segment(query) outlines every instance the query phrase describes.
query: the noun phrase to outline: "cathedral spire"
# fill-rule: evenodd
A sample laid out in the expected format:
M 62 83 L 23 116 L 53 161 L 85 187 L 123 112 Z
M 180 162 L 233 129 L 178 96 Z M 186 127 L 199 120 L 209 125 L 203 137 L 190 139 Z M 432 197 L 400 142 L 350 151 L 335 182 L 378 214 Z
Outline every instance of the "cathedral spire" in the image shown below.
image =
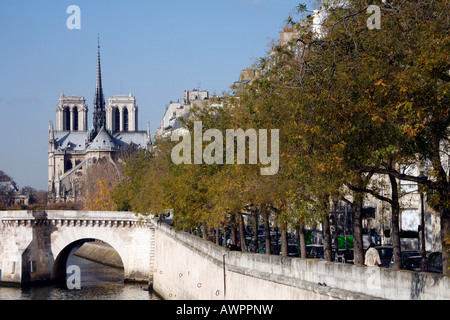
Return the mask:
M 100 53 L 100 48 L 99 35 L 98 37 L 98 50 L 97 73 L 97 78 L 95 94 L 94 102 L 93 119 L 94 131 L 93 138 L 98 133 L 99 133 L 101 128 L 105 126 L 106 122 L 105 103 L 102 86 L 101 74 Z

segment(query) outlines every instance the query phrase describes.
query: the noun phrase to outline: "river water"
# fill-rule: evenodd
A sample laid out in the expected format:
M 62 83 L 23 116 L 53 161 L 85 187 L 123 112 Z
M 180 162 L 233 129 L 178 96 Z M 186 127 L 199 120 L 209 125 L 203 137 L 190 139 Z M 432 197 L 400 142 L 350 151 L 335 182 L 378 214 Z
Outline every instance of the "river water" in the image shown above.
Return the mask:
M 81 275 L 80 289 L 68 289 L 65 283 L 42 285 L 36 286 L 12 287 L 0 286 L 0 300 L 160 300 L 160 298 L 153 293 L 142 289 L 146 284 L 134 283 L 124 283 L 123 278 L 123 269 L 110 267 L 72 254 L 80 247 L 75 247 L 70 254 L 67 262 L 67 266 L 74 265 L 80 267 Z

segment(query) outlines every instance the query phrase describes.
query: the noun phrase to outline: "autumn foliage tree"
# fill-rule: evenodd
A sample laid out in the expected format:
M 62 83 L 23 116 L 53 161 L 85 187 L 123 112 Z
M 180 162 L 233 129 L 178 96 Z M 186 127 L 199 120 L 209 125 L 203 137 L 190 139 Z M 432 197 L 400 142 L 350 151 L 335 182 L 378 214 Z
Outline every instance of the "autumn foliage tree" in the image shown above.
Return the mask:
M 113 211 L 117 210 L 117 206 L 111 197 L 111 193 L 118 182 L 121 178 L 122 174 L 123 166 L 121 162 L 106 158 L 102 158 L 95 164 L 91 165 L 91 167 L 87 169 L 86 173 L 83 177 L 81 185 L 81 193 L 80 197 L 83 204 L 83 209 L 95 211 Z
M 448 158 L 450 70 L 449 1 L 373 1 L 381 10 L 380 29 L 368 28 L 367 0 L 335 1 L 323 2 L 324 17 L 320 26 L 313 25 L 313 17 L 304 17 L 305 5 L 297 6 L 299 17 L 292 16 L 287 19 L 287 26 L 293 28 L 295 35 L 289 44 L 275 46 L 270 54 L 260 59 L 256 66 L 260 72 L 258 77 L 234 94 L 222 97 L 222 106 L 208 107 L 193 111 L 184 126 L 192 131 L 194 120 L 202 121 L 203 129 L 279 129 L 279 171 L 273 176 L 259 175 L 260 164 L 252 165 L 247 160 L 245 164 L 174 164 L 169 157 L 173 142 L 161 139 L 153 151 L 138 154 L 126 162 L 124 180 L 113 190 L 113 198 L 120 208 L 150 212 L 163 212 L 165 208 L 174 210 L 174 219 L 185 227 L 208 226 L 203 229 L 223 227 L 229 219 L 251 207 L 265 215 L 269 212 L 281 226 L 299 227 L 303 231 L 305 225 L 322 224 L 325 238 L 329 237 L 329 216 L 336 201 L 344 200 L 352 204 L 355 263 L 363 265 L 362 226 L 362 209 L 367 196 L 374 196 L 390 205 L 396 268 L 400 266 L 399 205 L 399 182 L 403 180 L 417 183 L 424 187 L 429 202 L 440 214 L 444 272 L 448 271 L 448 253 L 446 240 L 450 229 L 449 177 L 445 162 L 445 154 Z M 431 170 L 425 175 L 406 174 L 400 169 L 403 163 L 428 163 Z M 380 175 L 390 183 L 389 197 L 381 195 L 371 182 Z M 327 240 L 326 255 L 331 260 L 331 249 Z
M 116 210 L 116 204 L 112 201 L 110 196 L 112 188 L 108 183 L 107 179 L 102 179 L 98 178 L 94 187 L 95 192 L 90 194 L 86 195 L 84 206 L 84 210 L 97 211 L 112 211 Z

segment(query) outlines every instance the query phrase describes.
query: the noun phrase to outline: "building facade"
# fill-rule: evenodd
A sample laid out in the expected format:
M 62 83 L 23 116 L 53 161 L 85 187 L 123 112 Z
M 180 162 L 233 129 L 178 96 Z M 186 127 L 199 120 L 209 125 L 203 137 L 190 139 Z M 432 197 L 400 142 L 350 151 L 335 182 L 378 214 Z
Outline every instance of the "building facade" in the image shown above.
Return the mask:
M 93 108 L 93 126 L 88 130 L 88 107 L 84 97 L 72 95 L 66 96 L 62 93 L 58 101 L 56 109 L 56 129 L 51 120 L 49 126 L 48 177 L 48 202 L 77 201 L 80 193 L 80 183 L 88 168 L 96 164 L 102 157 L 115 162 L 120 151 L 138 148 L 148 149 L 152 142 L 149 128 L 145 131 L 139 131 L 138 124 L 138 108 L 135 97 L 131 93 L 127 95 L 119 95 L 111 97 L 105 102 L 102 86 L 100 56 L 100 46 L 98 46 L 97 78 Z
M 191 89 L 193 90 L 185 90 L 183 96 L 182 102 L 178 101 L 171 101 L 167 106 L 161 121 L 160 127 L 155 131 L 155 139 L 159 137 L 164 137 L 173 133 L 178 134 L 186 134 L 188 131 L 179 119 L 188 117 L 193 107 L 203 109 L 205 106 L 218 107 L 222 105 L 215 100 L 219 96 L 209 94 L 208 90 Z

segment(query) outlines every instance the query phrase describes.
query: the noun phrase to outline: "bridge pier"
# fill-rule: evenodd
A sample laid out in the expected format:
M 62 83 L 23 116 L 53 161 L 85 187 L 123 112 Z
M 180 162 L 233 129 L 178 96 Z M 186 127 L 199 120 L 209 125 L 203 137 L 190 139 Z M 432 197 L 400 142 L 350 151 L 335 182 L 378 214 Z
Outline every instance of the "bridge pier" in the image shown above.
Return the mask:
M 125 212 L 66 211 L 1 211 L 0 216 L 0 260 L 1 282 L 21 284 L 40 281 L 50 281 L 65 278 L 66 274 L 66 261 L 71 249 L 79 242 L 88 239 L 98 239 L 109 244 L 117 251 L 124 264 L 124 281 L 139 281 L 151 283 L 153 278 L 153 267 L 155 240 L 155 226 L 151 217 L 137 216 L 133 213 Z

